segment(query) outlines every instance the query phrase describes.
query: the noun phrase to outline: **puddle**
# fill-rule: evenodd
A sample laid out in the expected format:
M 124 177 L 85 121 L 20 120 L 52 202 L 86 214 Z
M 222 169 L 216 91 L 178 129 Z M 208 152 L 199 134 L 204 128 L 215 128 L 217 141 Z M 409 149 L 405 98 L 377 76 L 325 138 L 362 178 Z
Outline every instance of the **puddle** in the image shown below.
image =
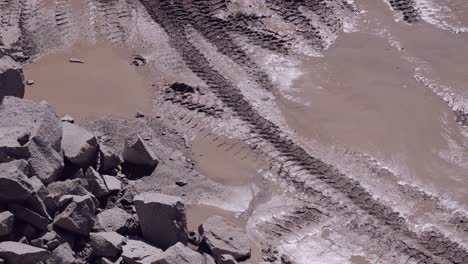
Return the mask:
M 254 177 L 261 177 L 258 172 L 258 169 L 263 167 L 262 161 L 258 159 L 257 155 L 246 145 L 235 141 L 229 140 L 221 136 L 216 140 L 217 136 L 202 134 L 198 134 L 194 140 L 192 146 L 192 152 L 193 158 L 196 162 L 196 169 L 202 174 L 214 181 L 225 185 L 234 186 L 241 186 L 249 184 Z
M 227 211 L 217 207 L 205 205 L 194 205 L 187 208 L 187 224 L 189 230 L 198 230 L 198 227 L 210 217 L 216 215 L 221 216 L 228 220 L 232 225 L 236 226 L 245 230 L 247 221 L 236 217 L 234 212 Z M 260 250 L 252 240 L 251 245 L 251 258 L 245 261 L 239 263 L 250 264 L 257 264 L 261 262 L 261 254 Z
M 104 115 L 127 118 L 133 117 L 137 111 L 151 112 L 151 91 L 142 78 L 135 70 L 134 66 L 130 65 L 130 53 L 125 50 L 113 47 L 105 43 L 99 43 L 95 45 L 81 44 L 67 50 L 45 56 L 35 62 L 24 67 L 25 76 L 26 80 L 34 80 L 34 85 L 27 86 L 25 98 L 48 101 L 59 114 L 71 114 L 77 120 L 85 118 L 94 118 Z M 69 58 L 78 58 L 85 63 L 70 63 Z
M 357 255 L 353 255 L 355 256 L 351 256 L 350 260 L 352 264 L 370 264 L 372 263 L 368 261 L 365 257 Z

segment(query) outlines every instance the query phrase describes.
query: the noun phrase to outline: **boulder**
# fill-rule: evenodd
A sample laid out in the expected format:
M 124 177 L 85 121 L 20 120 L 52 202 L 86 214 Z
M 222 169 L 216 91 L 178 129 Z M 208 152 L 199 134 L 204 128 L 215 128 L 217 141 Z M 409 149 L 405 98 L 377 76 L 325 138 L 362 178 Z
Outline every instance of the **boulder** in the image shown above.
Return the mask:
M 89 189 L 88 185 L 88 181 L 84 179 L 74 179 L 70 180 L 55 182 L 48 185 L 47 188 L 48 193 L 46 197 L 45 202 L 49 212 L 53 215 L 57 209 L 58 203 L 61 197 L 65 195 L 78 195 L 76 196 L 93 195 L 87 190 Z
M 220 216 L 212 216 L 203 223 L 199 228 L 199 232 L 203 238 L 202 242 L 206 248 L 208 248 L 211 253 L 216 259 L 220 259 L 222 255 L 228 254 L 233 256 L 237 260 L 244 260 L 249 258 L 251 250 L 250 247 L 250 241 L 246 234 L 239 228 L 229 223 L 227 220 Z
M 160 259 L 153 262 L 155 264 L 206 264 L 205 256 L 189 248 L 181 243 L 178 243 L 173 246 L 169 248 L 162 254 L 161 253 Z
M 159 161 L 159 159 L 156 155 L 140 136 L 136 136 L 134 137 L 126 139 L 123 154 L 123 161 L 131 164 L 153 167 L 157 165 Z
M 76 263 L 76 259 L 74 255 L 74 253 L 68 243 L 63 243 L 65 244 L 62 244 L 57 247 L 52 251 L 50 256 L 45 263 L 48 264 L 74 264 Z
M 90 233 L 94 223 L 94 217 L 96 210 L 97 206 L 92 196 L 88 195 L 82 196 L 69 195 L 71 196 L 63 196 L 59 202 L 59 206 L 64 206 L 65 209 L 59 214 L 55 218 L 54 222 L 54 226 L 62 229 L 79 235 L 86 236 Z M 60 205 L 61 202 L 65 205 Z
M 100 198 L 105 196 L 109 194 L 109 190 L 108 190 L 103 178 L 94 168 L 90 167 L 86 170 L 86 172 L 84 176 L 87 181 L 88 181 L 89 185 L 89 191 L 94 194 L 97 198 Z
M 8 242 L 0 242 L 0 258 L 6 261 L 7 264 L 13 263 L 30 264 L 36 264 L 41 262 L 45 262 L 49 256 L 49 252 L 43 249 L 16 242 L 6 241 Z
M 29 182 L 33 188 L 34 192 L 26 201 L 26 203 L 27 207 L 32 209 L 32 210 L 49 219 L 51 219 L 50 214 L 52 213 L 51 212 L 47 206 L 46 200 L 48 195 L 48 193 L 47 189 L 40 179 L 35 176 L 30 178 L 29 177 Z
M 34 192 L 32 187 L 27 177 L 28 173 L 28 163 L 24 160 L 17 160 L 6 163 L 0 163 L 0 202 L 21 202 L 27 199 Z
M 122 251 L 122 246 L 125 239 L 126 238 L 115 232 L 101 232 L 97 233 L 90 233 L 90 243 L 92 251 L 95 256 L 106 257 L 116 257 L 120 255 Z
M 6 97 L 0 108 L 0 163 L 20 159 L 25 159 L 31 164 L 32 172 L 46 184 L 50 183 L 57 179 L 60 174 L 63 167 L 63 162 L 61 145 L 62 135 L 62 127 L 52 108 L 45 102 L 38 103 L 33 101 L 14 97 Z
M 234 257 L 228 254 L 224 254 L 223 256 L 222 254 L 218 260 L 218 264 L 238 264 L 238 263 L 234 258 Z
M 74 124 L 67 122 L 62 122 L 63 130 L 63 135 L 62 144 L 65 158 L 71 163 L 82 168 L 88 167 L 96 161 L 98 150 L 98 143 L 96 137 L 91 133 L 85 129 L 78 126 Z
M 11 212 L 7 211 L 5 211 L 0 213 L 0 237 L 8 235 L 13 231 L 14 217 L 14 216 Z
M 113 209 L 108 209 L 101 212 L 96 217 L 95 225 L 93 229 L 99 231 L 104 231 L 109 232 L 113 231 L 117 232 L 122 233 L 126 230 L 128 223 L 132 220 L 132 215 L 123 210 L 119 208 L 111 208 Z
M 181 198 L 175 196 L 171 196 L 159 193 L 151 193 L 147 192 L 138 195 L 134 197 L 134 200 L 138 217 L 143 235 L 144 238 L 158 247 L 163 249 L 167 249 L 178 242 L 181 242 L 186 245 L 188 240 L 187 231 L 186 214 L 186 210 Z
M 23 72 L 21 64 L 15 61 L 9 56 L 0 57 L 0 104 L 5 96 L 13 96 L 23 98 L 25 93 L 24 78 Z
M 113 176 L 108 175 L 104 175 L 102 176 L 106 186 L 107 186 L 108 191 L 112 193 L 114 192 L 118 192 L 122 189 L 122 185 L 120 180 Z
M 123 251 L 121 256 L 126 264 L 151 264 L 155 261 L 160 259 L 163 252 L 162 250 L 152 246 L 140 240 L 129 239 L 125 245 L 123 245 L 122 249 Z
M 32 226 L 42 231 L 47 230 L 47 226 L 51 223 L 51 219 L 46 218 L 35 212 L 18 204 L 12 203 L 13 204 L 9 204 L 8 208 L 11 213 L 15 216 L 15 219 L 20 220 L 31 225 Z
M 100 162 L 99 171 L 102 172 L 106 172 L 116 168 L 122 163 L 122 161 L 120 157 L 115 151 L 115 150 L 105 145 L 101 144 L 99 148 L 100 158 Z

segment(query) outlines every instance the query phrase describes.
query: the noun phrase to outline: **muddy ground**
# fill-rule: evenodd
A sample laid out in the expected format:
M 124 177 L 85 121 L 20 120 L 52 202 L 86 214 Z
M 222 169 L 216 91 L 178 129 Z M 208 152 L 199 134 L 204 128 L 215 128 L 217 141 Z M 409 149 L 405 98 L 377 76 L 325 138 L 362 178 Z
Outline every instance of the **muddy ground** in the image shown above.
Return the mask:
M 141 133 L 160 149 L 161 164 L 153 175 L 139 175 L 133 184 L 136 191 L 155 190 L 184 196 L 192 207 L 189 211 L 189 225 L 194 228 L 209 215 L 220 214 L 245 227 L 258 250 L 250 263 L 433 263 L 468 263 L 468 165 L 467 161 L 468 89 L 468 4 L 461 0 L 320 0 L 298 1 L 266 0 L 180 0 L 0 0 L 0 52 L 25 63 L 25 76 L 36 83 L 27 87 L 26 97 L 50 102 L 58 112 L 75 116 L 81 124 L 96 132 L 108 144 L 121 149 L 124 136 L 129 133 Z M 186 83 L 197 89 L 181 93 L 167 87 L 176 81 Z M 69 57 L 83 59 L 83 64 L 69 64 Z M 182 179 L 189 183 L 183 188 L 173 183 Z M 133 118 L 137 111 L 146 113 L 144 118 Z M 140 55 L 146 60 L 134 62 L 136 55 Z

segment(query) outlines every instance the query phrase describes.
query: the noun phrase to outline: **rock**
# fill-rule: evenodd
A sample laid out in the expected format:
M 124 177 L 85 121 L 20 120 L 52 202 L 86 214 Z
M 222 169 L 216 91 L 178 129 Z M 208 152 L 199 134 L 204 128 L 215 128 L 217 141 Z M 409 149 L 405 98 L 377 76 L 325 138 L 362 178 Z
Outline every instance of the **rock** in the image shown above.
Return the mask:
M 53 250 L 50 256 L 45 263 L 48 264 L 74 264 L 76 263 L 76 259 L 72 250 L 69 244 L 68 243 L 64 243 L 57 247 Z
M 177 186 L 182 187 L 188 184 L 185 180 L 178 180 L 180 181 L 176 181 L 176 185 L 179 185 Z
M 114 192 L 118 192 L 122 189 L 122 185 L 120 180 L 113 176 L 108 175 L 104 175 L 102 176 L 107 187 L 109 191 L 109 192 L 113 193 Z
M 0 264 L 5 264 L 5 261 L 4 260 L 0 258 Z
M 159 161 L 158 157 L 156 155 L 140 136 L 137 136 L 133 138 L 126 138 L 125 145 L 123 153 L 123 160 L 128 163 L 138 165 L 148 166 L 152 167 L 157 165 Z
M 182 93 L 194 93 L 195 91 L 194 87 L 191 86 L 184 83 L 182 83 L 174 82 L 169 88 L 177 92 Z
M 60 214 L 56 216 L 54 222 L 54 226 L 79 235 L 86 236 L 89 234 L 94 223 L 94 217 L 96 210 L 97 206 L 94 200 L 90 195 L 80 196 L 75 196 L 71 195 L 70 197 L 62 197 L 62 199 L 68 198 L 69 200 L 68 204 L 65 208 Z
M 8 208 L 11 213 L 15 216 L 15 219 L 20 220 L 31 225 L 36 228 L 43 231 L 47 230 L 47 226 L 51 223 L 51 219 L 48 219 L 29 209 L 22 206 L 18 204 L 12 203 L 13 204 L 9 204 Z
M 67 114 L 68 115 L 63 116 L 61 119 L 62 123 L 63 122 L 75 123 L 75 121 L 73 117 Z
M 121 233 L 124 232 L 132 218 L 132 215 L 123 210 L 119 208 L 114 208 L 108 209 L 100 213 L 96 217 L 96 221 L 93 230 L 111 232 L 113 231 Z
M 155 262 L 153 261 L 159 260 L 163 252 L 162 250 L 152 246 L 140 240 L 129 239 L 125 245 L 123 245 L 122 250 L 123 248 L 122 257 L 126 264 L 151 264 Z
M 49 219 L 51 219 L 50 215 L 54 213 L 48 209 L 46 201 L 48 194 L 48 193 L 47 189 L 40 179 L 35 176 L 34 176 L 30 178 L 29 177 L 29 181 L 34 191 L 34 192 L 26 201 L 26 203 L 27 207 L 38 213 L 43 216 Z
M 5 211 L 0 213 L 0 237 L 8 235 L 13 231 L 14 217 L 12 213 L 8 211 Z
M 25 93 L 24 83 L 24 77 L 22 68 L 21 64 L 15 61 L 9 56 L 4 56 L 0 58 L 0 104 L 5 96 L 13 96 L 23 98 Z
M 0 163 L 0 202 L 21 202 L 25 200 L 33 194 L 33 189 L 29 181 L 27 176 L 28 172 L 28 165 L 26 161 L 22 160 L 18 160 L 5 163 Z
M 54 239 L 46 243 L 47 249 L 50 251 L 54 250 L 56 248 L 61 244 L 59 240 L 58 239 Z
M 36 264 L 40 262 L 45 262 L 49 255 L 48 251 L 43 249 L 16 242 L 6 241 L 8 242 L 0 242 L 0 258 L 6 261 L 7 264 L 13 263 L 30 264 Z
M 99 171 L 102 172 L 106 172 L 116 168 L 122 163 L 122 161 L 119 155 L 111 148 L 105 145 L 101 144 L 99 149 L 100 157 L 100 162 Z
M 141 112 L 137 112 L 135 115 L 136 118 L 141 118 L 145 117 L 145 113 Z
M 215 258 L 220 259 L 221 255 L 228 254 L 232 255 L 237 260 L 244 260 L 250 258 L 250 241 L 246 234 L 239 228 L 234 226 L 228 222 L 221 216 L 212 216 L 203 223 L 199 228 L 199 232 L 203 238 L 203 243 L 210 251 Z
M 85 63 L 81 60 L 76 58 L 71 58 L 70 57 L 69 62 L 74 63 Z
M 115 257 L 120 255 L 122 251 L 122 246 L 125 238 L 119 234 L 115 232 L 102 232 L 98 233 L 90 233 L 90 244 L 94 255 L 102 257 Z
M 71 123 L 67 122 L 62 122 L 63 130 L 63 135 L 62 144 L 64 152 L 65 158 L 73 164 L 82 168 L 88 167 L 96 160 L 98 151 L 98 143 L 96 137 L 91 133 L 85 129 Z
M 186 213 L 185 205 L 183 203 L 180 197 L 166 195 L 158 193 L 143 193 L 134 197 L 134 201 L 142 232 L 145 239 L 153 243 L 160 248 L 165 249 L 179 242 L 181 242 L 186 245 L 188 240 L 187 234 Z
M 106 258 L 101 258 L 100 263 L 101 264 L 113 264 L 115 263 Z M 115 262 L 118 263 L 122 263 L 120 262 Z
M 181 243 L 178 243 L 173 246 L 167 249 L 160 257 L 160 259 L 153 262 L 155 264 L 202 264 L 206 263 L 205 257 L 199 253 L 189 248 Z
M 28 85 L 33 85 L 35 83 L 34 80 L 27 80 L 26 83 Z
M 88 181 L 89 187 L 89 191 L 94 194 L 97 198 L 101 198 L 108 195 L 109 194 L 109 190 L 108 190 L 103 178 L 100 174 L 91 167 L 89 167 L 86 172 L 84 176 L 87 181 Z
M 33 101 L 14 97 L 6 97 L 0 110 L 0 163 L 16 160 L 23 159 L 27 160 L 31 166 L 32 172 L 46 184 L 55 181 L 61 173 L 63 166 L 63 162 L 61 145 L 62 135 L 62 127 L 54 112 L 50 106 L 45 102 L 38 103 Z
M 52 183 L 47 186 L 48 193 L 45 202 L 49 212 L 53 215 L 57 209 L 58 203 L 61 196 L 68 195 L 75 195 L 79 196 L 90 195 L 92 194 L 88 191 L 89 188 L 87 179 L 72 179 L 74 180 L 69 180 L 57 182 Z
M 227 254 L 223 254 L 223 256 L 222 254 L 218 260 L 218 264 L 238 264 L 238 263 L 231 255 Z

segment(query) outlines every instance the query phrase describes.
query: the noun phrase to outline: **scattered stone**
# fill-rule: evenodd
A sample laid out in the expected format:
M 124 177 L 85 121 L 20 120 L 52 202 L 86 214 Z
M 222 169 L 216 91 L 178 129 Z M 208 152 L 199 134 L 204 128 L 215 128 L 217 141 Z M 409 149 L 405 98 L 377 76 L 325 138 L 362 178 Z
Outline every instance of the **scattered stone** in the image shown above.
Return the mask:
M 109 192 L 111 192 L 111 193 L 120 191 L 122 189 L 122 185 L 120 180 L 113 176 L 107 175 L 102 175 L 103 179 L 107 187 Z
M 63 122 L 63 135 L 62 144 L 64 152 L 65 158 L 73 164 L 82 168 L 90 166 L 96 159 L 98 151 L 98 143 L 96 137 L 91 133 L 85 129 L 73 124 L 67 122 Z
M 12 213 L 8 211 L 5 211 L 0 213 L 0 237 L 7 235 L 8 235 L 13 231 L 14 217 Z
M 123 251 L 122 256 L 123 259 L 126 264 L 145 264 L 154 263 L 154 261 L 159 260 L 163 252 L 162 250 L 152 246 L 140 240 L 129 239 L 126 244 L 122 246 Z
M 238 263 L 234 258 L 234 257 L 228 254 L 224 254 L 222 255 L 221 255 L 218 261 L 218 264 L 238 264 Z
M 89 184 L 90 192 L 94 194 L 97 198 L 101 198 L 108 195 L 109 194 L 109 190 L 108 190 L 103 178 L 100 174 L 91 167 L 89 167 L 86 172 L 84 176 L 86 180 L 87 180 Z
M 152 262 L 155 264 L 202 264 L 206 263 L 205 257 L 199 253 L 189 248 L 181 243 L 178 243 L 173 246 L 167 249 L 160 257 L 162 259 Z
M 24 77 L 22 68 L 21 64 L 15 61 L 9 56 L 4 56 L 0 58 L 0 104 L 5 96 L 13 96 L 23 98 L 25 93 L 24 84 Z
M 212 216 L 203 223 L 199 228 L 199 232 L 202 236 L 204 245 L 208 248 L 213 256 L 218 259 L 222 256 L 220 255 L 228 254 L 232 255 L 236 260 L 244 260 L 250 258 L 250 241 L 246 234 L 239 228 L 234 226 L 222 217 L 220 216 Z
M 51 219 L 48 219 L 29 209 L 22 206 L 18 204 L 12 203 L 13 204 L 9 204 L 8 208 L 11 213 L 15 216 L 15 219 L 20 220 L 31 225 L 36 228 L 43 231 L 47 230 L 47 226 L 51 223 Z
M 74 63 L 85 63 L 81 60 L 76 58 L 71 58 L 70 57 L 69 62 Z
M 90 195 L 80 196 L 75 196 L 71 195 L 70 197 L 61 198 L 64 199 L 69 198 L 70 201 L 63 211 L 58 215 L 56 217 L 54 221 L 54 226 L 58 227 L 70 232 L 80 235 L 86 236 L 89 234 L 94 223 L 94 217 L 97 207 L 94 200 Z
M 97 215 L 95 225 L 93 230 L 111 232 L 113 231 L 118 232 L 124 232 L 129 222 L 132 218 L 132 215 L 123 210 L 119 208 L 113 208 L 105 210 Z
M 92 248 L 94 255 L 102 257 L 115 257 L 120 255 L 122 251 L 122 246 L 125 238 L 119 234 L 115 232 L 102 232 L 98 233 L 90 233 L 90 244 Z
M 135 137 L 126 139 L 123 154 L 123 160 L 131 164 L 139 165 L 148 166 L 152 167 L 157 165 L 160 159 L 156 155 L 140 136 Z
M 138 111 L 135 116 L 137 118 L 141 118 L 145 117 L 145 113 L 141 112 Z
M 0 163 L 14 160 L 23 159 L 27 160 L 31 166 L 33 174 L 39 178 L 46 184 L 55 181 L 60 174 L 63 167 L 63 159 L 61 155 L 61 151 L 62 127 L 54 112 L 50 106 L 45 102 L 38 103 L 33 101 L 14 97 L 6 97 L 0 110 L 0 135 Z
M 191 86 L 184 83 L 175 82 L 175 83 L 170 86 L 171 89 L 177 92 L 184 93 L 194 93 L 195 91 L 194 87 Z
M 138 217 L 142 232 L 145 239 L 153 243 L 160 248 L 166 249 L 178 242 L 181 242 L 186 245 L 188 240 L 187 234 L 186 213 L 185 205 L 183 203 L 180 197 L 166 195 L 158 193 L 143 193 L 135 196 L 134 200 Z
M 182 187 L 188 184 L 185 180 L 180 180 L 176 182 L 176 186 L 177 185 L 180 187 Z
M 68 115 L 63 116 L 61 119 L 62 123 L 63 122 L 75 123 L 75 121 L 73 117 L 67 114 Z
M 46 250 L 39 248 L 20 243 L 7 241 L 8 242 L 0 242 L 0 258 L 4 260 L 8 264 L 12 263 L 31 264 L 36 264 L 41 262 L 45 262 L 49 256 L 49 254 Z
M 111 148 L 105 145 L 101 144 L 99 150 L 100 156 L 100 160 L 99 171 L 102 172 L 106 172 L 113 169 L 117 168 L 122 162 L 122 161 L 119 155 Z
M 72 250 L 69 244 L 68 243 L 64 243 L 57 247 L 53 250 L 50 256 L 45 263 L 48 264 L 74 264 L 76 263 L 76 259 Z
M 33 189 L 29 181 L 27 176 L 28 172 L 28 165 L 26 161 L 22 160 L 18 160 L 5 163 L 0 163 L 0 202 L 21 202 L 27 199 L 33 193 Z
M 33 85 L 35 83 L 34 80 L 27 80 L 26 83 L 28 85 Z

